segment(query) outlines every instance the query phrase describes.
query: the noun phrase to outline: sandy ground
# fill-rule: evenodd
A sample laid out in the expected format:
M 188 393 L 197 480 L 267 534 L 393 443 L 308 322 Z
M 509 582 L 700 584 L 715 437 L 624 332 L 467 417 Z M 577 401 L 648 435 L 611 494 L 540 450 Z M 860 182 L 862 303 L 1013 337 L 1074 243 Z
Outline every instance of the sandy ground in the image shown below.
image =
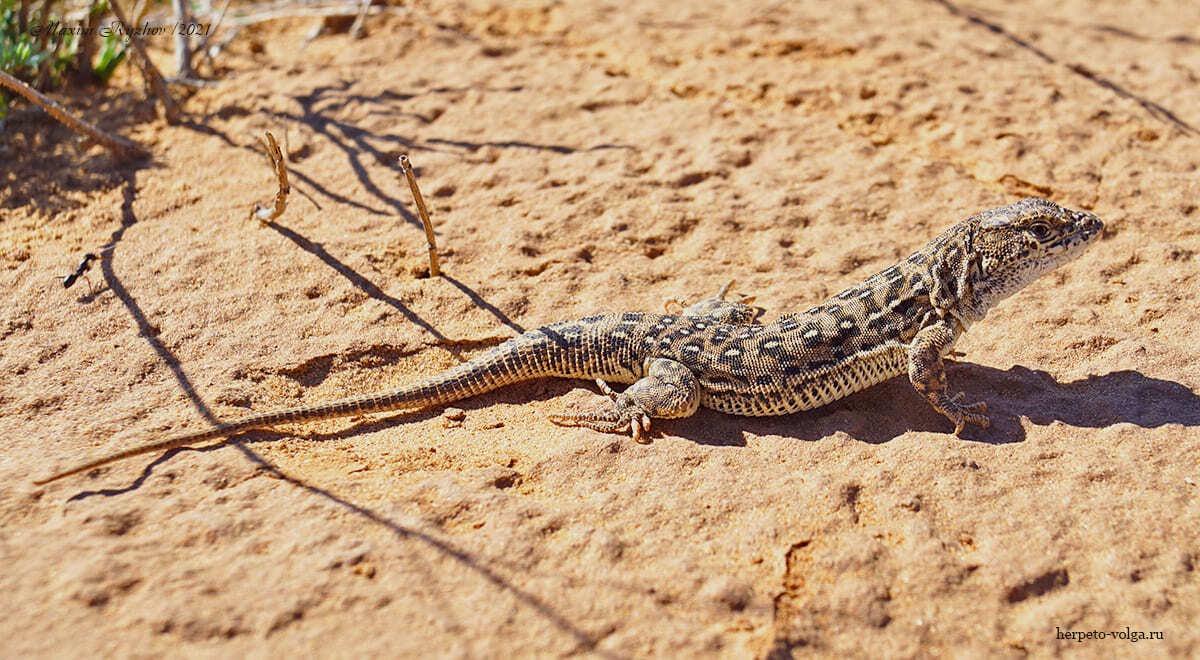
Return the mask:
M 363 42 L 336 33 L 302 45 L 313 19 L 281 20 L 244 31 L 218 59 L 220 85 L 188 98 L 189 124 L 169 127 L 141 96 L 131 68 L 111 91 L 60 97 L 76 111 L 152 147 L 154 161 L 122 166 L 32 109 L 17 109 L 0 139 L 0 419 L 0 656 L 223 656 L 310 652 L 338 656 L 818 656 L 909 657 L 968 651 L 1000 656 L 1200 655 L 1200 368 L 1196 361 L 1200 92 L 1200 4 L 1189 2 L 834 2 L 485 4 L 474 0 L 374 18 Z M 544 416 L 590 398 L 587 382 L 531 382 L 462 403 L 463 420 L 435 411 L 338 420 L 245 435 L 217 447 L 142 457 L 38 489 L 30 477 L 140 441 L 256 412 L 412 383 L 538 324 L 605 311 L 660 310 L 666 298 L 708 296 L 730 278 L 774 315 L 804 308 L 905 256 L 962 216 L 1034 194 L 1105 218 L 1105 237 L 1083 257 L 1002 304 L 961 340 L 951 385 L 989 403 L 994 427 L 960 437 L 899 378 L 818 411 L 765 420 L 706 413 L 658 425 L 653 444 L 550 424 Z M 256 141 L 266 129 L 281 137 L 296 186 L 286 213 L 272 227 L 246 221 L 251 204 L 272 198 L 274 181 Z M 394 159 L 410 153 L 437 224 L 447 277 L 428 278 L 423 237 Z M 84 253 L 112 243 L 112 255 L 71 291 L 58 283 Z M 1060 633 L 1162 633 L 1162 640 L 1062 639 Z M 152 43 L 166 65 L 170 43 Z

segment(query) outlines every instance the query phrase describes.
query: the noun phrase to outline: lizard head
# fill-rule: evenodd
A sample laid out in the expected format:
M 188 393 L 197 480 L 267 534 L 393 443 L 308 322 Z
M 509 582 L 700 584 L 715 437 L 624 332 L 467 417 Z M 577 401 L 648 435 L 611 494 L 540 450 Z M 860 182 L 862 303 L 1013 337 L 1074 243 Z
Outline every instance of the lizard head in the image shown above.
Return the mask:
M 978 215 L 973 245 L 978 270 L 972 288 L 975 306 L 983 311 L 1016 292 L 1043 274 L 1079 256 L 1099 237 L 1103 224 L 1100 219 L 1089 213 L 1071 210 L 1044 199 L 1028 198 L 1013 204 L 989 210 Z

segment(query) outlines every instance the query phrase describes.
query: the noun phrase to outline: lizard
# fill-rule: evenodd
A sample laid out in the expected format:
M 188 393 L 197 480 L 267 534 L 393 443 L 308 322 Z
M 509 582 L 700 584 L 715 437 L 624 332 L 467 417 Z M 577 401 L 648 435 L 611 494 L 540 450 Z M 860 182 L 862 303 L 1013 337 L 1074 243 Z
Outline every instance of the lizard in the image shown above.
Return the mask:
M 1050 270 L 1081 255 L 1102 234 L 1103 222 L 1092 213 L 1070 210 L 1045 199 L 1029 198 L 972 215 L 953 225 L 910 256 L 808 310 L 784 315 L 763 325 L 749 299 L 725 300 L 729 287 L 675 314 L 633 312 L 602 314 L 548 325 L 523 333 L 437 376 L 393 390 L 250 416 L 130 448 L 67 469 L 34 482 L 40 485 L 140 454 L 177 448 L 277 425 L 396 410 L 416 410 L 450 403 L 521 381 L 547 377 L 593 378 L 608 401 L 596 410 L 549 415 L 551 422 L 609 433 L 627 433 L 643 444 L 652 419 L 689 418 L 700 406 L 735 415 L 757 416 L 780 415 L 817 408 L 894 377 L 906 374 L 916 392 L 953 423 L 956 437 L 969 424 L 987 428 L 986 402 L 964 402 L 962 393 L 950 394 L 943 362 L 959 337 L 1000 302 Z M 608 383 L 629 384 L 621 393 Z

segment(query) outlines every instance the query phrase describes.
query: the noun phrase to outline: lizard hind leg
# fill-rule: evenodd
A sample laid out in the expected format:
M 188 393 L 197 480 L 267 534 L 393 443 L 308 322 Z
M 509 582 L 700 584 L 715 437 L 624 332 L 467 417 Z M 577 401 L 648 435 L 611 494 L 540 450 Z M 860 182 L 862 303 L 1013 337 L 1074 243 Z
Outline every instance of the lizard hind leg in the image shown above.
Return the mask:
M 694 414 L 699 405 L 699 385 L 693 373 L 681 363 L 665 358 L 653 358 L 647 361 L 646 375 L 619 394 L 601 380 L 597 380 L 600 389 L 611 401 L 606 408 L 593 412 L 549 415 L 550 420 L 558 425 L 584 427 L 607 433 L 629 432 L 637 443 L 649 443 L 645 436 L 652 418 L 682 418 Z
M 737 301 L 727 301 L 725 298 L 734 282 L 730 281 L 722 287 L 716 295 L 701 300 L 689 306 L 674 298 L 668 299 L 664 304 L 669 313 L 673 304 L 682 309 L 681 315 L 685 317 L 698 318 L 704 318 L 717 323 L 740 324 L 755 324 L 763 309 L 750 305 L 755 300 L 755 296 L 741 296 Z

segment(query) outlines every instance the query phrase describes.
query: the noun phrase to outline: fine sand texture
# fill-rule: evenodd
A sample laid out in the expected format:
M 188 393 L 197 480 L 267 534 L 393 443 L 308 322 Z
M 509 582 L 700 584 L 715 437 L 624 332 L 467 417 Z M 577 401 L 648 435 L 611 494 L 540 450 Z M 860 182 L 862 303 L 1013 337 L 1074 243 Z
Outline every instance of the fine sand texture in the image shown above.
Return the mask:
M 23 102 L 14 104 L 0 143 L 0 655 L 82 657 L 237 656 L 656 657 L 1198 656 L 1200 648 L 1200 373 L 1196 340 L 1200 319 L 1200 2 L 1084 1 L 697 2 L 424 1 L 371 16 L 363 40 L 333 30 L 306 42 L 317 18 L 289 18 L 246 26 L 203 72 L 219 84 L 186 93 L 186 122 L 168 126 L 127 66 L 109 89 L 56 94 L 72 111 L 150 147 L 153 159 L 122 164 Z M 687 420 L 655 422 L 652 443 L 549 423 L 545 414 L 594 403 L 595 384 L 562 380 L 523 383 L 442 409 L 332 420 L 245 434 L 211 446 L 139 457 L 38 488 L 30 480 L 77 461 L 248 414 L 412 384 L 541 324 L 608 311 L 661 311 L 667 298 L 699 299 L 733 280 L 773 317 L 806 308 L 902 258 L 967 214 L 1037 195 L 1100 215 L 1107 229 L 1089 252 L 1001 304 L 959 341 L 950 386 L 988 403 L 993 427 L 959 437 L 900 377 L 821 409 L 778 418 L 739 418 L 703 410 Z M 294 185 L 286 212 L 270 225 L 247 218 L 277 187 L 259 140 L 268 129 L 280 140 Z M 424 235 L 396 158 L 409 154 L 437 228 L 444 276 L 429 277 Z M 107 256 L 70 290 L 60 284 L 84 253 L 108 246 Z M 150 38 L 152 56 L 169 68 L 171 41 Z

